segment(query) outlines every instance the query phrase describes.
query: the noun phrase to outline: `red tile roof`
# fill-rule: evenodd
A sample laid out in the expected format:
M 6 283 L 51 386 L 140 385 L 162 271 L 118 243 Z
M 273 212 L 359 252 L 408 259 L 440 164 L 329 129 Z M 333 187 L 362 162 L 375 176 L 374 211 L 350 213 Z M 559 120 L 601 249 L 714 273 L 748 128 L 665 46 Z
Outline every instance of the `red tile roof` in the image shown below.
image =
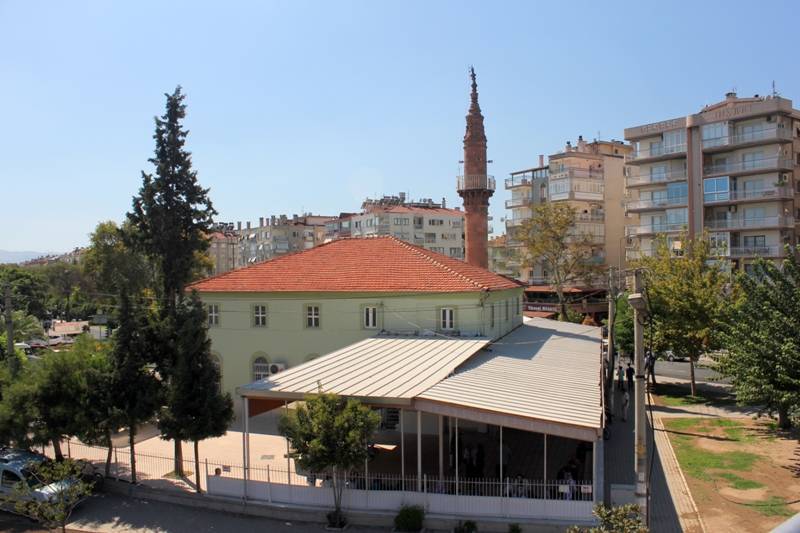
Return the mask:
M 511 289 L 523 286 L 517 282 L 464 262 L 405 242 L 392 236 L 336 240 L 299 253 L 283 256 L 244 268 L 228 272 L 193 283 L 188 287 L 203 292 L 388 292 L 437 293 Z

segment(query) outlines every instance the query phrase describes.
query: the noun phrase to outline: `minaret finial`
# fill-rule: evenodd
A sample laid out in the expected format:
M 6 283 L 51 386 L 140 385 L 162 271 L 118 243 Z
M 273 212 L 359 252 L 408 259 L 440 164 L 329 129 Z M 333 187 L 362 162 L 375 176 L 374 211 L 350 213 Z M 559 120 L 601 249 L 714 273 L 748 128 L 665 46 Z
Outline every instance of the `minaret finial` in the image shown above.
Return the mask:
M 472 105 L 471 107 L 471 111 L 481 111 L 478 103 L 478 98 L 476 76 L 475 71 L 473 66 L 470 66 L 471 90 L 471 101 Z

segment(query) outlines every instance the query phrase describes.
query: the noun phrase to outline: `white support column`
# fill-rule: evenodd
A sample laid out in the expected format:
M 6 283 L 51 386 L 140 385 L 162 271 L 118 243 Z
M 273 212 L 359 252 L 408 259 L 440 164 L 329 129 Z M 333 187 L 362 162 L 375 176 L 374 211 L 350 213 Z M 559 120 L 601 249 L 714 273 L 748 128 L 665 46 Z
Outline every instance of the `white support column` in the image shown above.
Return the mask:
M 400 444 L 401 458 L 401 489 L 405 492 L 405 464 L 404 443 L 405 439 L 404 424 L 404 411 L 401 407 L 400 412 L 400 432 L 401 440 Z
M 456 485 L 455 492 L 457 496 L 459 493 L 459 459 L 460 455 L 459 448 L 459 439 L 458 422 L 458 418 L 455 418 L 455 481 Z
M 439 414 L 438 417 L 438 438 L 439 472 L 439 478 L 441 482 L 443 475 L 444 460 L 443 455 L 443 415 Z
M 421 411 L 417 410 L 416 436 L 417 438 L 417 491 L 420 492 L 422 491 L 422 441 L 421 434 L 422 424 Z
M 544 477 L 543 481 L 547 482 L 547 434 L 544 434 L 544 452 L 543 477 Z
M 249 420 L 249 401 L 247 397 L 242 397 L 242 414 L 243 418 L 242 427 L 242 443 L 243 465 L 243 498 L 247 500 L 248 459 L 249 455 L 248 448 L 248 441 L 247 437 Z
M 291 486 L 291 469 L 290 448 L 289 439 L 285 437 L 286 443 L 286 449 L 287 471 L 287 480 L 289 485 Z M 284 403 L 285 413 L 288 417 L 288 403 L 286 400 Z
M 499 473 L 499 479 L 501 480 L 501 484 L 504 478 L 503 449 L 503 426 L 501 425 L 499 429 L 499 466 L 500 464 Z
M 604 441 L 601 435 L 594 443 L 593 446 L 593 486 L 594 504 L 600 504 L 604 502 Z

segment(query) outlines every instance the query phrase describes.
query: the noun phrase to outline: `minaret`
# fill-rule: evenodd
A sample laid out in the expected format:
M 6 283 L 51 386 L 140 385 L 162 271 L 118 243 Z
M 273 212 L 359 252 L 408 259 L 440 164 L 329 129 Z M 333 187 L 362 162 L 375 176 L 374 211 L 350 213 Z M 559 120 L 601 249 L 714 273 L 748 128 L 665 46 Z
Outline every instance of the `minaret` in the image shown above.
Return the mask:
M 493 194 L 495 187 L 494 177 L 487 175 L 487 142 L 484 130 L 483 118 L 478 101 L 477 83 L 474 69 L 470 66 L 471 88 L 471 102 L 466 121 L 466 131 L 463 141 L 464 150 L 463 167 L 463 176 L 459 176 L 457 182 L 457 190 L 463 201 L 465 212 L 465 235 L 466 263 L 488 269 L 488 213 L 489 199 Z

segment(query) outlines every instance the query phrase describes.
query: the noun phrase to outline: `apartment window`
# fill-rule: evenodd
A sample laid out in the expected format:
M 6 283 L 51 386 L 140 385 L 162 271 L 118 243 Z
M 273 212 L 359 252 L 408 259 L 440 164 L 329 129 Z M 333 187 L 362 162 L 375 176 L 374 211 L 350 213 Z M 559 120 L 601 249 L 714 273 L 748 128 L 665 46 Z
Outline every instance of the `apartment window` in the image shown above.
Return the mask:
M 395 225 L 409 225 L 409 221 L 410 222 L 408 218 L 394 218 L 393 221 Z
M 444 220 L 442 219 L 430 219 L 429 218 L 428 223 L 430 226 L 440 226 L 444 224 Z
M 442 254 L 444 254 L 444 247 L 430 247 L 429 249 L 434 252 Z
M 763 158 L 763 152 L 759 151 L 752 152 L 742 153 L 742 168 L 746 170 L 747 169 L 754 169 L 759 167 L 760 162 Z
M 208 326 L 213 327 L 219 326 L 220 320 L 220 309 L 218 304 L 209 304 L 208 307 Z
M 704 179 L 704 202 L 711 202 L 724 201 L 730 199 L 730 181 L 728 176 L 724 176 L 722 177 L 710 178 Z
M 649 168 L 649 173 L 651 182 L 665 181 L 667 174 L 667 166 L 662 164 L 663 165 L 655 165 Z
M 414 226 L 417 228 L 421 228 L 423 227 L 424 221 L 423 217 L 416 217 L 415 215 L 414 220 Z
M 449 250 L 449 255 L 452 257 L 460 259 L 463 258 L 463 253 L 462 248 L 452 248 L 452 246 Z
M 667 196 L 671 204 L 672 203 L 678 203 L 682 201 L 686 201 L 688 194 L 688 182 L 678 182 L 676 183 L 671 183 L 667 185 Z
M 749 236 L 743 236 L 743 243 L 745 248 L 760 248 L 762 249 L 766 247 L 766 239 L 765 235 L 753 235 Z
M 267 323 L 267 309 L 266 305 L 255 305 L 253 308 L 253 325 L 256 327 L 266 327 Z
M 428 244 L 437 242 L 436 241 L 436 233 L 425 233 L 425 243 L 429 243 Z
M 754 197 L 758 196 L 761 192 L 765 191 L 763 179 L 753 179 L 755 180 L 745 181 L 743 184 L 744 196 L 747 198 Z
M 672 230 L 678 229 L 682 226 L 688 224 L 688 210 L 685 208 L 680 208 L 676 209 L 670 209 L 666 210 L 667 225 L 669 225 L 669 229 Z
M 252 381 L 259 381 L 265 379 L 269 376 L 269 363 L 265 357 L 258 357 L 253 360 L 252 369 Z
M 377 306 L 365 306 L 364 309 L 364 327 L 367 329 L 377 329 Z
M 663 143 L 664 153 L 673 153 L 685 150 L 686 142 L 686 129 L 671 130 L 663 133 Z
M 707 148 L 709 147 L 722 146 L 727 144 L 728 130 L 728 122 L 718 122 L 720 123 L 707 124 L 702 127 L 702 139 L 703 147 Z
M 440 308 L 440 329 L 446 331 L 455 329 L 454 320 L 454 308 Z
M 766 216 L 766 212 L 764 207 L 749 207 L 744 209 L 744 219 L 747 220 L 758 221 L 762 221 Z
M 307 317 L 306 326 L 308 328 L 320 328 L 320 307 L 317 305 L 306 305 L 306 313 Z

